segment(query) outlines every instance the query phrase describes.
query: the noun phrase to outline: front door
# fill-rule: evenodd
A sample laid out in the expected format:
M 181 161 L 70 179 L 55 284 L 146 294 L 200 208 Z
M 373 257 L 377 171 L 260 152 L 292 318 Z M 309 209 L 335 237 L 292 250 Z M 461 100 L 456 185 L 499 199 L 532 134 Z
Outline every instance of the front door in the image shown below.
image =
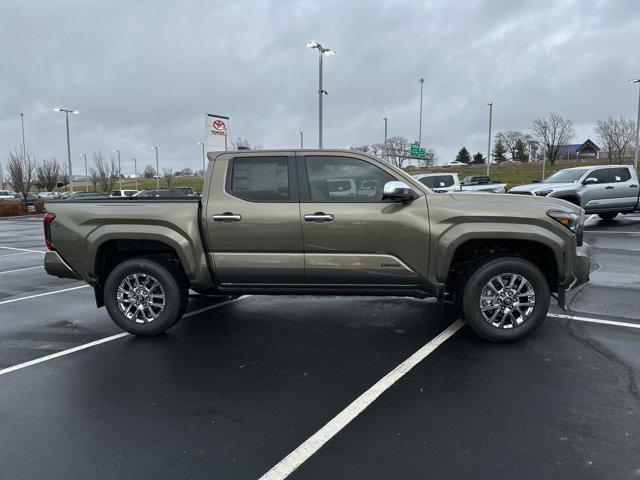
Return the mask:
M 583 181 L 584 188 L 581 192 L 583 208 L 587 211 L 598 211 L 610 209 L 614 208 L 613 192 L 614 186 L 611 179 L 609 168 L 600 168 L 592 171 L 588 174 Z
M 307 284 L 367 286 L 373 285 L 390 287 L 420 285 L 427 274 L 429 243 L 429 226 L 425 195 L 408 204 L 392 203 L 382 200 L 383 187 L 386 182 L 403 179 L 396 177 L 394 171 L 373 160 L 347 154 L 305 155 L 301 153 L 298 158 L 298 163 L 303 237 L 305 257 L 305 279 Z
M 302 284 L 304 280 L 304 262 L 302 248 L 302 237 L 297 184 L 295 158 L 284 155 L 257 153 L 251 156 L 220 155 L 215 161 L 206 206 L 206 224 L 209 242 L 208 249 L 217 280 L 224 286 L 249 285 Z
M 638 197 L 640 192 L 640 188 L 637 180 L 632 178 L 630 169 L 627 167 L 613 167 L 611 170 L 611 176 L 613 181 L 614 189 L 613 191 L 615 207 L 621 210 L 629 210 L 634 208 L 638 202 Z

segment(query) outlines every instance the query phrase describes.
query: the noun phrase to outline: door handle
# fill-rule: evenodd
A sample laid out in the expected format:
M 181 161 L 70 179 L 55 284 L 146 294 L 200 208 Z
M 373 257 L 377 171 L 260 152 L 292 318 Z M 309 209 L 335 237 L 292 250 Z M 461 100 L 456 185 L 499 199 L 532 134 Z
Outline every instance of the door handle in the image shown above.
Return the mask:
M 615 187 L 613 186 L 606 186 L 605 189 L 612 189 Z
M 224 212 L 226 213 L 217 214 L 213 214 L 211 218 L 215 221 L 228 221 L 226 222 L 235 221 L 241 221 L 242 217 L 242 216 L 238 214 L 234 214 L 230 212 Z
M 628 187 L 632 188 L 637 188 L 638 186 L 637 184 L 633 184 Z
M 331 214 L 326 214 L 323 212 L 317 212 L 313 214 L 305 214 L 304 216 L 304 220 L 306 221 L 327 222 L 332 221 L 335 217 Z

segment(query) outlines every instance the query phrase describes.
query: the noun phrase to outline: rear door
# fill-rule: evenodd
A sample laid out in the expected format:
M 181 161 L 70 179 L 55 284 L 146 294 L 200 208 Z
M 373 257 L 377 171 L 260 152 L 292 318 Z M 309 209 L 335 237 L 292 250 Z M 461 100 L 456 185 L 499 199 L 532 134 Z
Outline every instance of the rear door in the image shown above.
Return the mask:
M 596 211 L 610 209 L 614 209 L 614 203 L 613 194 L 614 186 L 611 177 L 609 168 L 599 168 L 593 170 L 586 175 L 583 181 L 584 186 L 581 192 L 583 208 L 587 211 Z
M 613 182 L 614 189 L 613 192 L 615 206 L 623 210 L 634 209 L 638 201 L 638 197 L 640 192 L 640 188 L 636 179 L 632 177 L 630 169 L 626 167 L 615 167 L 611 169 L 611 175 Z
M 304 280 L 304 261 L 302 249 L 302 236 L 296 172 L 295 157 L 266 153 L 253 152 L 249 155 L 221 155 L 215 160 L 206 205 L 206 225 L 209 241 L 209 255 L 214 266 L 217 280 L 224 285 L 251 285 L 302 284 Z
M 421 284 L 427 273 L 429 242 L 429 226 L 425 195 L 408 204 L 392 203 L 382 200 L 383 184 L 395 180 L 403 180 L 374 162 L 346 154 L 307 155 L 300 152 L 298 162 L 302 223 L 305 258 L 305 279 L 307 284 L 322 285 L 382 286 L 386 287 L 416 285 Z

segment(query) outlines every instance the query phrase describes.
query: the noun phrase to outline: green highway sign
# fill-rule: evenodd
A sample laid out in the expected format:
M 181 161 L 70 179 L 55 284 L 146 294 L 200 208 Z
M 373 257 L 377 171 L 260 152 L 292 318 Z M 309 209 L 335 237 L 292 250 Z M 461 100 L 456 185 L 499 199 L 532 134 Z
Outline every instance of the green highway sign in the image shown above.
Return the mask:
M 420 148 L 420 143 L 417 141 L 411 144 L 410 145 L 410 153 L 411 157 L 418 158 L 424 158 L 426 155 L 426 149 L 422 148 Z

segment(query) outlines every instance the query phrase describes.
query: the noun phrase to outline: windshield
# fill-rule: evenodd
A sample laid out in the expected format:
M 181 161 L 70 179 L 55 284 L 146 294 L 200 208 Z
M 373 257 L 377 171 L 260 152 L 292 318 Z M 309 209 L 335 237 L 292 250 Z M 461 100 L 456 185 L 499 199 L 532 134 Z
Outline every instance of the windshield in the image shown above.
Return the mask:
M 559 171 L 544 181 L 543 183 L 575 183 L 585 174 L 588 169 L 586 168 L 579 169 L 571 169 L 563 170 Z

